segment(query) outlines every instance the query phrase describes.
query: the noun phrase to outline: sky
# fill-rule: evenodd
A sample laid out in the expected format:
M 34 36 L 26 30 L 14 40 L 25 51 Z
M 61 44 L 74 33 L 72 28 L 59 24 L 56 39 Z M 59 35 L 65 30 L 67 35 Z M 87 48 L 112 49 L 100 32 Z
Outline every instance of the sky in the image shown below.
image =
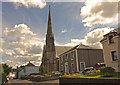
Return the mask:
M 11 2 L 3 2 L 2 5 L 2 36 L 1 38 L 2 48 L 0 48 L 0 51 L 2 55 L 2 62 L 5 63 L 9 64 L 11 66 L 15 67 L 20 65 L 25 64 L 25 59 L 27 63 L 28 62 L 30 61 L 36 65 L 40 65 L 41 60 L 42 56 L 42 51 L 45 40 L 45 39 L 47 28 L 48 13 L 49 5 L 51 5 L 51 14 L 52 18 L 53 32 L 55 37 L 55 41 L 56 45 L 73 46 L 74 46 L 81 43 L 90 46 L 98 48 L 102 48 L 102 44 L 99 42 L 103 37 L 103 35 L 118 27 L 118 3 L 113 0 L 113 1 L 104 2 L 103 0 L 92 0 L 87 0 L 84 2 L 42 2 L 41 0 L 37 0 L 33 1 L 34 0 L 29 0 L 25 1 L 25 0 L 20 1 L 18 0 L 13 0 L 17 2 L 13 2 L 12 0 L 7 0 Z
M 67 2 L 67 3 L 48 3 L 45 7 L 41 9 L 39 8 L 27 8 L 23 6 L 18 8 L 15 7 L 13 3 L 3 3 L 3 11 L 2 9 L 3 15 L 3 28 L 7 27 L 11 28 L 15 26 L 13 25 L 20 24 L 25 24 L 32 29 L 30 30 L 35 33 L 42 38 L 44 38 L 46 34 L 47 27 L 48 13 L 48 8 L 49 4 L 51 5 L 51 11 L 53 27 L 53 31 L 55 36 L 56 43 L 57 42 L 61 44 L 64 44 L 70 42 L 70 39 L 75 38 L 83 38 L 86 34 L 86 30 L 84 26 L 83 25 L 82 20 L 80 14 L 80 9 L 83 5 L 83 3 L 82 2 L 78 3 L 71 3 Z

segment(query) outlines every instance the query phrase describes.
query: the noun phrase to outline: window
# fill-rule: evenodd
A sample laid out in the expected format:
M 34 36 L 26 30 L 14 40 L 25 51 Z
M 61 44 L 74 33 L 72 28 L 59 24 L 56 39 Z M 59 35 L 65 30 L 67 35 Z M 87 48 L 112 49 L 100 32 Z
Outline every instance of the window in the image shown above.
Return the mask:
M 114 40 L 112 35 L 110 36 L 109 37 L 109 43 L 114 43 Z
M 111 52 L 112 56 L 112 60 L 114 61 L 118 60 L 117 53 L 116 51 L 113 51 Z
M 71 67 L 71 71 L 74 72 L 74 64 L 72 62 Z
M 71 59 L 74 59 L 74 52 L 72 52 L 71 55 Z
M 80 62 L 80 69 L 82 72 L 85 68 L 85 62 Z
M 68 59 L 68 54 L 66 54 L 66 62 Z
M 65 72 L 68 73 L 69 73 L 69 69 L 68 62 L 66 62 L 65 65 Z
M 59 57 L 61 58 L 61 62 L 63 62 L 63 56 Z
M 61 72 L 63 72 L 64 68 L 63 70 L 63 65 L 61 65 Z

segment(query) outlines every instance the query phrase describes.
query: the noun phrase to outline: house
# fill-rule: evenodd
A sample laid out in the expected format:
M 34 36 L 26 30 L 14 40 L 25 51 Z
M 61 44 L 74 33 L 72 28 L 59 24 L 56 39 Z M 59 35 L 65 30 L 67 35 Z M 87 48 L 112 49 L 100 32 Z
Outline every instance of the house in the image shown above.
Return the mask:
M 120 72 L 120 28 L 116 28 L 118 29 L 115 29 L 111 31 L 105 35 L 104 34 L 104 38 L 99 42 L 101 42 L 103 46 L 104 58 L 105 63 L 107 67 L 111 67 L 115 69 L 116 72 Z
M 63 73 L 74 73 L 79 72 L 83 70 L 85 69 L 83 68 L 95 66 L 97 62 L 98 63 L 102 63 L 104 62 L 103 55 L 103 51 L 104 50 L 95 48 L 80 44 L 81 45 L 78 45 L 63 53 L 59 55 L 59 62 L 60 60 L 59 65 L 60 70 L 59 71 Z
M 27 64 L 28 65 L 18 67 L 17 70 L 17 78 L 21 78 L 20 77 L 25 75 L 29 75 L 33 73 L 39 73 L 39 66 L 36 66 L 30 62 Z

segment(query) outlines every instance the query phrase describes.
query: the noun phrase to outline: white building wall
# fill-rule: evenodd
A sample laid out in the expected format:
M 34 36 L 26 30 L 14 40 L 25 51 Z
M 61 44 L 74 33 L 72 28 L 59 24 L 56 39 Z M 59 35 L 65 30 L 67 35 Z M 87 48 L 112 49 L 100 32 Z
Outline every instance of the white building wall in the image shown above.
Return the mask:
M 20 78 L 23 74 L 24 76 L 24 69 L 22 69 L 18 74 L 18 78 Z
M 39 67 L 37 66 L 30 66 L 26 67 L 19 72 L 18 74 L 18 78 L 19 78 L 23 75 L 30 75 L 32 73 L 39 73 Z M 25 71 L 24 72 L 24 70 L 25 70 Z
M 39 67 L 37 66 L 33 67 L 35 66 L 31 66 L 29 67 L 25 67 L 25 75 L 30 75 L 32 73 L 39 73 Z

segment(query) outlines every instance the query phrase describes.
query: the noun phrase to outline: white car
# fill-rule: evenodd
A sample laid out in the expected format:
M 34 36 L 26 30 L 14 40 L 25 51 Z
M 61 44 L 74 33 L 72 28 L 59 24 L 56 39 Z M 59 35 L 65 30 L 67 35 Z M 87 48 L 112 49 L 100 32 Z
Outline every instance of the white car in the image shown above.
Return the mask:
M 94 71 L 97 70 L 93 67 L 88 67 L 86 68 L 82 71 L 79 73 L 86 73 L 88 71 L 92 71 L 90 70 Z
M 52 74 L 57 74 L 61 72 L 56 71 L 52 71 Z

